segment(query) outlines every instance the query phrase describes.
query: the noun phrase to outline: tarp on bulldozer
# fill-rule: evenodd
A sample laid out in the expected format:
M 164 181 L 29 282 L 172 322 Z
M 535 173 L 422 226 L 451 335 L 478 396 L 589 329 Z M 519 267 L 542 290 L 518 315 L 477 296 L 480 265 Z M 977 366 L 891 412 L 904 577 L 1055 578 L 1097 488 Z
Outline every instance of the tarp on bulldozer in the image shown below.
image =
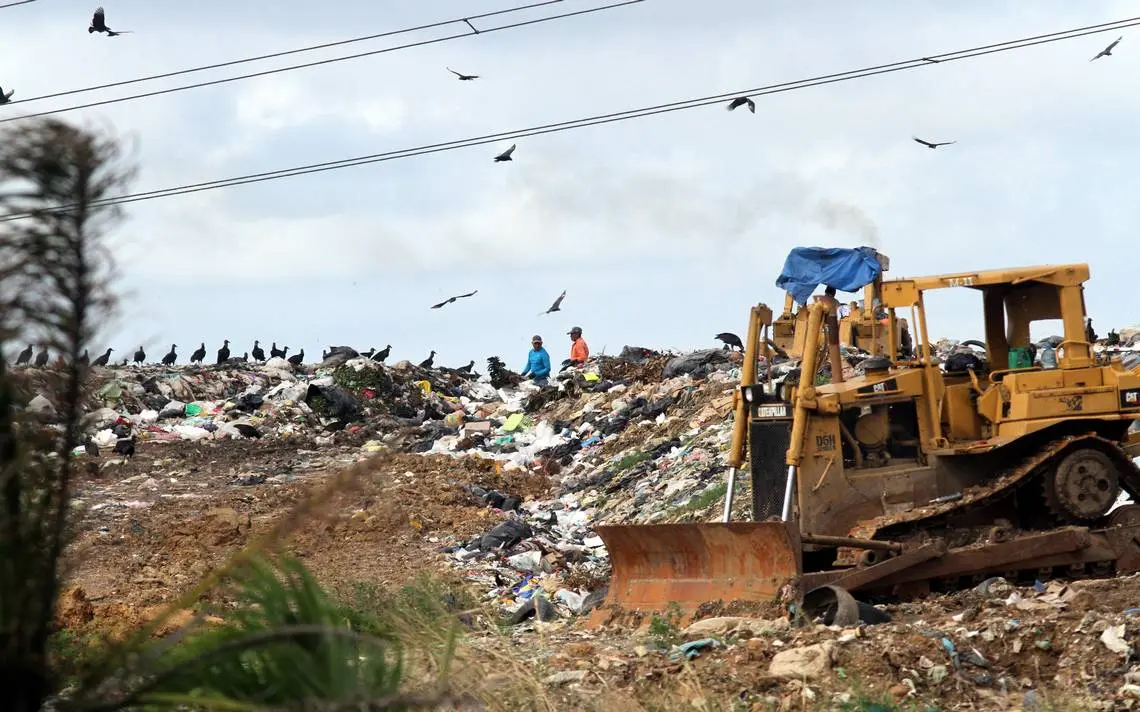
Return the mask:
M 721 600 L 758 602 L 775 600 L 784 585 L 800 574 L 800 555 L 798 541 L 784 522 L 719 523 L 598 526 L 595 530 L 605 544 L 613 566 L 607 602 L 629 610 L 660 611 L 674 603 L 683 609 L 692 609 L 704 603 Z
M 776 281 L 776 286 L 790 293 L 797 303 L 803 305 L 807 303 L 815 289 L 821 284 L 845 292 L 858 291 L 881 275 L 882 267 L 873 248 L 868 247 L 848 248 L 796 247 L 791 250 Z

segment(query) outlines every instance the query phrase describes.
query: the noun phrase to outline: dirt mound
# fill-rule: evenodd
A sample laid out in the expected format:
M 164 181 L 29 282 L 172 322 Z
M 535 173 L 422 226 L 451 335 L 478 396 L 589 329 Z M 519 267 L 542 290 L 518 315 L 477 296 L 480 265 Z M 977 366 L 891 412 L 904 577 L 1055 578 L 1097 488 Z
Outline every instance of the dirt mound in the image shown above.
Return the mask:
M 87 511 L 70 555 L 69 592 L 62 624 L 105 620 L 110 628 L 120 629 L 147 619 L 137 613 L 168 602 L 209 573 L 235 551 L 258 538 L 360 454 L 348 452 L 318 454 L 279 443 L 221 440 L 205 445 L 193 443 L 141 444 L 135 458 L 81 484 L 80 499 Z M 407 582 L 426 569 L 437 566 L 442 546 L 492 526 L 501 516 L 463 490 L 462 485 L 474 485 L 522 496 L 540 495 L 550 488 L 544 477 L 518 472 L 498 472 L 494 462 L 478 459 L 398 454 L 387 457 L 383 466 L 365 476 L 299 525 L 282 547 L 299 556 L 322 581 L 333 583 L 363 580 L 384 584 Z

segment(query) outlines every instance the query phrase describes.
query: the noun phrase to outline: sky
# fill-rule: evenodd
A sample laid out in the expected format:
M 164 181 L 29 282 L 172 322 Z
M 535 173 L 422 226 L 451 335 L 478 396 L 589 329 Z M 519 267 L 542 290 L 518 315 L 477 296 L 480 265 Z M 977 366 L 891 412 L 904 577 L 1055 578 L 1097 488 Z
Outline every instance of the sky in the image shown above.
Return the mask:
M 203 340 L 212 354 L 224 338 L 239 355 L 257 339 L 317 356 L 327 346 L 392 347 L 390 362 L 436 354 L 436 364 L 456 366 L 497 354 L 521 369 L 532 333 L 542 334 L 554 358 L 566 358 L 570 327 L 580 325 L 593 352 L 618 353 L 624 344 L 680 350 L 718 346 L 714 333 L 745 330 L 751 304 L 783 305 L 775 281 L 789 248 L 870 245 L 890 256 L 892 277 L 1069 262 L 1088 262 L 1087 306 L 1099 332 L 1140 321 L 1132 294 L 1138 212 L 1133 184 L 1140 35 L 1125 30 L 865 79 L 759 97 L 755 115 L 717 105 L 517 140 L 513 163 L 491 161 L 511 141 L 133 204 L 112 237 L 124 303 L 91 352 L 110 346 L 123 358 L 141 343 L 155 360 L 175 342 L 184 360 Z M 1132 2 L 879 0 L 860 4 L 812 0 L 649 0 L 625 7 L 256 78 L 56 114 L 86 125 L 111 129 L 130 143 L 140 170 L 132 191 L 144 191 L 425 145 L 752 88 L 1132 17 Z M 517 7 L 521 0 L 339 0 L 335 3 L 105 0 L 107 23 L 136 33 L 113 38 L 85 32 L 94 5 L 70 0 L 40 0 L 4 10 L 3 88 L 17 91 L 3 118 L 468 32 L 460 23 L 310 53 L 67 97 L 20 103 L 41 95 Z M 931 335 L 980 338 L 980 297 L 968 290 L 928 298 Z M 566 0 L 558 4 L 474 22 L 485 28 L 607 4 L 607 0 Z M 479 294 L 435 311 L 430 304 L 476 288 Z M 915 136 L 958 143 L 932 151 L 913 142 Z M 1122 33 L 1125 38 L 1108 59 L 1088 60 Z M 566 289 L 561 313 L 541 314 Z M 481 77 L 461 83 L 446 67 Z

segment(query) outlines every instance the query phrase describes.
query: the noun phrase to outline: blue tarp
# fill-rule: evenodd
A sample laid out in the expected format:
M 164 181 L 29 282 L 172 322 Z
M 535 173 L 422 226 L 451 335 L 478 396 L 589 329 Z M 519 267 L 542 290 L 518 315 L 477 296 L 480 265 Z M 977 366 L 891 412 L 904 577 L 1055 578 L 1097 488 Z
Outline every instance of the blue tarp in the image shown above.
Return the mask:
M 776 286 L 790 293 L 798 304 L 802 305 L 807 303 L 815 289 L 821 284 L 845 292 L 855 292 L 874 281 L 883 271 L 873 249 L 869 247 L 846 248 L 798 247 L 791 250 L 776 281 Z

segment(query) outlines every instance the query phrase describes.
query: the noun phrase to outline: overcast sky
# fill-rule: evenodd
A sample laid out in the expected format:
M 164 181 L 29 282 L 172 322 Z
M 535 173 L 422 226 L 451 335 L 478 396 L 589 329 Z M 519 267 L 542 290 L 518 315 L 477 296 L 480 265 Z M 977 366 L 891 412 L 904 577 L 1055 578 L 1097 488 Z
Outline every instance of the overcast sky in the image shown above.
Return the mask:
M 256 338 L 316 354 L 329 345 L 392 346 L 393 359 L 421 360 L 434 347 L 438 364 L 458 365 L 496 353 L 521 368 L 531 333 L 541 333 L 555 358 L 565 358 L 570 326 L 581 325 L 594 352 L 616 353 L 624 344 L 683 349 L 710 346 L 717 331 L 744 332 L 751 303 L 783 303 L 774 282 L 789 247 L 871 245 L 889 254 L 895 276 L 1086 260 L 1093 270 L 1086 301 L 1099 331 L 1140 321 L 1131 289 L 1137 273 L 1137 201 L 1130 155 L 1135 149 L 1140 37 L 1126 33 L 1112 58 L 1088 61 L 1119 32 L 757 99 L 756 115 L 719 105 L 519 140 L 513 164 L 491 161 L 509 142 L 131 205 L 115 237 L 127 302 L 106 339 L 121 358 L 142 342 L 155 359 L 175 341 L 184 360 L 203 339 L 212 353 L 227 337 L 240 355 Z M 110 127 L 136 141 L 141 191 L 429 144 L 766 85 L 1130 17 L 1134 2 L 881 0 L 859 3 L 813 0 L 648 0 L 628 7 L 307 69 L 60 114 Z M 86 33 L 93 2 L 44 0 L 1 11 L 5 29 L 2 86 L 18 99 L 508 8 L 520 0 L 275 2 L 105 0 L 108 25 L 137 33 L 113 38 Z M 122 88 L 4 107 L 2 115 L 16 115 L 459 33 L 462 24 L 319 52 Z M 978 297 L 968 293 L 929 299 L 932 334 L 979 338 Z M 558 5 L 481 22 L 486 27 L 603 4 L 605 0 L 566 0 Z M 431 312 L 435 301 L 475 289 L 477 296 Z M 912 142 L 911 135 L 958 144 L 931 151 Z M 564 288 L 563 312 L 538 317 Z M 460 83 L 445 66 L 481 77 Z

